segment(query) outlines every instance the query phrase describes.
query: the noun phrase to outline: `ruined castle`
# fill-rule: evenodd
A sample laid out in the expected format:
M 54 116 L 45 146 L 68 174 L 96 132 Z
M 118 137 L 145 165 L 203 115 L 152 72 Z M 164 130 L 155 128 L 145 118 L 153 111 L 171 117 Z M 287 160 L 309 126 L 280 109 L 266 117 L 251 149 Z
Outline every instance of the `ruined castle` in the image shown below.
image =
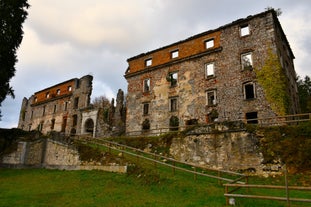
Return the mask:
M 60 132 L 66 135 L 82 135 L 86 134 L 94 136 L 104 136 L 121 133 L 124 129 L 125 114 L 124 99 L 124 94 L 122 90 L 119 90 L 117 96 L 117 103 L 115 107 L 113 103 L 111 105 L 94 107 L 90 102 L 90 98 L 92 91 L 92 82 L 93 78 L 91 75 L 87 75 L 80 78 L 74 78 L 36 92 L 29 98 L 24 98 L 22 103 L 19 121 L 18 128 L 28 131 L 37 130 L 45 134 L 46 134 L 52 131 Z
M 281 70 L 281 78 L 285 85 L 279 93 L 285 94 L 288 98 L 286 104 L 287 114 L 295 114 L 299 112 L 296 77 L 293 60 L 294 56 L 274 9 L 238 20 L 231 23 L 212 30 L 207 31 L 155 50 L 138 55 L 128 59 L 128 67 L 125 73 L 125 77 L 128 83 L 126 102 L 126 124 L 125 120 L 125 108 L 123 104 L 123 91 L 120 95 L 121 99 L 117 103 L 116 109 L 101 111 L 90 106 L 90 97 L 92 90 L 92 76 L 85 76 L 79 79 L 75 78 L 37 92 L 28 99 L 24 98 L 22 105 L 18 128 L 26 130 L 33 130 L 37 129 L 45 133 L 52 131 L 58 131 L 67 134 L 81 134 L 90 133 L 94 136 L 103 135 L 112 128 L 119 128 L 120 132 L 124 126 L 127 134 L 137 134 L 160 130 L 162 132 L 167 131 L 173 127 L 182 127 L 198 123 L 205 123 L 241 120 L 250 123 L 256 123 L 267 118 L 283 115 L 284 111 L 280 110 L 281 106 L 273 103 L 273 97 L 268 98 L 269 87 L 263 85 L 259 76 L 258 71 L 263 71 L 263 68 L 269 68 L 273 71 L 278 69 L 278 65 Z M 119 120 L 108 126 L 103 120 L 116 111 L 117 115 L 112 116 Z M 269 60 L 275 58 L 278 64 L 269 65 Z M 265 75 L 271 75 L 268 71 Z M 276 81 L 278 77 L 274 77 Z
M 286 114 L 294 114 L 299 112 L 296 77 L 293 60 L 294 56 L 276 14 L 273 9 L 265 12 L 232 22 L 219 28 L 201 33 L 178 42 L 133 57 L 128 59 L 128 68 L 125 73 L 125 77 L 128 83 L 126 132 L 130 134 L 138 134 L 142 131 L 150 131 L 157 132 L 174 127 L 181 127 L 198 123 L 204 123 L 241 120 L 250 123 L 256 123 L 260 120 L 282 115 L 281 106 L 272 102 L 277 98 L 273 95 L 268 98 L 268 91 L 274 89 L 273 84 L 278 84 L 276 75 L 270 83 L 271 87 L 263 86 L 260 81 L 266 81 L 266 77 L 259 79 L 258 71 L 269 68 L 267 73 L 261 76 L 267 75 L 280 69 L 281 81 L 284 86 L 278 93 L 283 93 L 288 98 L 283 106 L 287 108 Z M 270 63 L 272 59 L 279 64 Z

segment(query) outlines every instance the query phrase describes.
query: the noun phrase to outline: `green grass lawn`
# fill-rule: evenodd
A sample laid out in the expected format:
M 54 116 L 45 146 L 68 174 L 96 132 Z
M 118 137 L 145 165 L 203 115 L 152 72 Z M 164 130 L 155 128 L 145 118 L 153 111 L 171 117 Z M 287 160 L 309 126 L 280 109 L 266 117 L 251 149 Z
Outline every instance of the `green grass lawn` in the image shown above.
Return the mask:
M 0 169 L 0 206 L 25 206 L 29 207 L 48 206 L 57 206 L 55 207 L 68 206 L 72 207 L 79 206 L 103 206 L 108 207 L 116 206 L 120 207 L 127 206 L 163 206 L 167 207 L 172 206 L 180 207 L 185 206 L 209 206 L 214 207 L 221 206 L 225 206 L 224 187 L 215 180 L 199 177 L 195 181 L 193 176 L 182 172 L 176 172 L 175 176 L 172 176 L 171 172 L 164 172 L 159 168 L 155 171 L 135 172 L 130 175 L 110 173 L 101 171 L 68 171 L 37 169 L 25 169 L 21 170 L 13 169 Z M 248 199 L 237 199 L 237 206 L 267 206 L 271 207 L 282 206 L 286 206 L 285 202 L 254 200 Z M 303 203 L 297 203 L 291 206 L 311 206 Z
M 0 169 L 0 206 L 204 206 L 208 203 L 214 206 L 222 206 L 226 200 L 221 196 L 223 187 L 208 186 L 199 180 L 195 181 L 191 179 L 181 182 L 178 177 L 169 179 L 161 178 L 160 183 L 146 183 L 137 174 L 137 177 L 98 171 L 64 171 L 36 169 L 18 170 Z

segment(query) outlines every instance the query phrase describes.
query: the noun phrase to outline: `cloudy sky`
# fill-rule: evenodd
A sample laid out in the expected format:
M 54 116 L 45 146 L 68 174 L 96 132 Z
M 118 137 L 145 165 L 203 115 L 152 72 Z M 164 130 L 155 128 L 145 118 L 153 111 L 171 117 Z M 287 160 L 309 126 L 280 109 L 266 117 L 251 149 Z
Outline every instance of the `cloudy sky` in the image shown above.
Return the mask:
M 24 38 L 18 52 L 18 62 L 16 66 L 16 76 L 11 80 L 16 96 L 15 100 L 9 97 L 3 102 L 1 109 L 3 117 L 0 123 L 0 128 L 8 128 L 17 127 L 20 109 L 23 97 L 29 97 L 35 92 L 72 78 L 78 78 L 90 74 L 94 76 L 92 98 L 104 95 L 110 98 L 115 96 L 119 88 L 127 91 L 127 83 L 123 76 L 127 67 L 127 59 L 134 56 L 184 39 L 207 30 L 214 29 L 238 19 L 262 12 L 268 7 L 280 8 L 283 12 L 279 19 L 294 53 L 296 57 L 295 66 L 297 74 L 302 77 L 310 75 L 311 59 L 311 0 L 262 0 L 258 1 L 242 0 L 115 0 L 28 0 L 30 6 L 29 15 L 24 25 Z

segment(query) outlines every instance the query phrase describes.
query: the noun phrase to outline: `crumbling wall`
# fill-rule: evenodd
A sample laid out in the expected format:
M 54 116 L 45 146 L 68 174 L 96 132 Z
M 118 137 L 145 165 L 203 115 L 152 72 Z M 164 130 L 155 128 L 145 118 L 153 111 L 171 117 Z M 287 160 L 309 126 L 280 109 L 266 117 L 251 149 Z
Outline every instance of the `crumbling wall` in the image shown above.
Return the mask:
M 264 163 L 264 159 L 261 147 L 260 140 L 263 138 L 243 130 L 228 130 L 228 128 L 222 126 L 220 129 L 211 128 L 209 125 L 204 127 L 199 127 L 194 130 L 190 131 L 186 137 L 178 138 L 173 138 L 170 150 L 171 156 L 180 161 L 192 163 L 213 169 L 217 169 L 234 171 L 260 174 L 280 172 L 282 171 L 282 166 L 280 162 L 270 163 Z
M 58 165 L 71 166 L 80 165 L 79 154 L 77 150 L 69 145 L 67 145 L 51 140 L 50 139 L 47 143 L 46 150 L 44 157 L 44 162 L 43 160 L 44 165 Z
M 112 163 L 101 164 L 89 161 L 81 161 L 79 153 L 75 146 L 68 143 L 57 141 L 55 140 L 42 138 L 35 141 L 23 142 L 19 142 L 17 148 L 15 151 L 5 155 L 0 158 L 0 166 L 23 168 L 28 167 L 55 169 L 76 170 L 93 170 L 93 169 L 106 171 L 113 172 L 125 173 L 127 171 L 127 167 L 123 165 L 117 164 L 116 162 Z
M 258 139 L 250 134 L 243 132 L 229 132 L 210 134 L 190 135 L 185 138 L 178 139 L 174 138 L 170 150 L 171 155 L 177 159 L 186 162 L 194 163 L 211 168 L 236 171 L 251 169 L 256 169 L 256 171 L 261 171 L 261 163 L 263 158 L 258 148 Z
M 25 130 L 25 131 L 38 130 L 45 134 L 52 131 L 62 132 L 66 134 L 73 134 L 80 133 L 82 116 L 80 110 L 89 107 L 90 103 L 90 98 L 92 91 L 92 82 L 93 78 L 91 75 L 87 75 L 80 78 L 81 79 L 75 78 L 58 84 L 37 92 L 28 98 L 24 98 L 22 103 L 18 126 L 18 128 Z
M 155 50 L 128 59 L 129 66 L 126 72 L 125 77 L 128 83 L 127 112 L 126 133 L 131 134 L 139 134 L 142 130 L 142 124 L 146 119 L 150 124 L 150 133 L 155 133 L 161 128 L 168 128 L 170 117 L 178 117 L 180 126 L 184 126 L 192 120 L 204 123 L 216 120 L 220 122 L 226 121 L 258 119 L 262 122 L 269 122 L 266 120 L 281 114 L 271 108 L 271 104 L 267 101 L 264 88 L 257 81 L 256 69 L 260 70 L 266 62 L 268 55 L 268 50 L 272 49 L 274 53 L 278 55 L 282 63 L 289 62 L 288 69 L 284 66 L 284 71 L 291 83 L 287 86 L 293 88 L 287 91 L 291 97 L 297 97 L 293 92 L 295 82 L 295 78 L 291 51 L 275 14 L 270 11 L 238 20 L 215 30 L 207 31 L 189 38 Z M 171 73 L 179 74 L 173 87 L 169 78 Z M 215 40 L 213 47 L 206 48 L 204 43 L 211 38 Z M 241 28 L 246 25 L 249 29 L 249 34 L 241 36 Z M 213 73 L 208 75 L 206 71 L 207 64 L 213 64 Z M 172 98 L 177 100 L 176 109 L 171 111 Z M 178 57 L 172 57 L 171 53 L 178 50 Z M 148 80 L 148 90 L 146 91 L 144 86 L 145 80 Z M 297 104 L 290 102 L 291 107 L 297 109 Z M 152 60 L 151 64 L 147 65 L 145 60 Z M 249 55 L 246 62 L 251 64 L 245 64 L 245 55 Z M 145 106 L 149 105 L 148 113 L 146 113 Z M 281 55 L 286 57 L 283 61 Z

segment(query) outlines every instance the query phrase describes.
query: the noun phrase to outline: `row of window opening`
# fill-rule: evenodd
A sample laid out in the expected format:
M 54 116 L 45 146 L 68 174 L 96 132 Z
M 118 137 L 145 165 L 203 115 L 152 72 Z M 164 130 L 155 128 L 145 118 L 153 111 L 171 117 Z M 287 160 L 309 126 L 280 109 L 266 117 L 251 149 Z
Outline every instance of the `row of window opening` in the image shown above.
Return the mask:
M 256 98 L 255 88 L 255 84 L 252 82 L 247 82 L 243 84 L 243 95 L 244 100 L 251 100 Z M 209 106 L 215 106 L 217 103 L 217 91 L 215 88 L 214 90 L 210 90 L 206 91 L 206 105 Z M 169 110 L 170 112 L 174 112 L 178 110 L 178 97 L 173 97 L 169 99 Z M 150 104 L 148 103 L 143 103 L 143 115 L 149 115 L 150 111 Z
M 166 80 L 170 83 L 170 87 L 174 87 L 177 86 L 178 78 L 178 73 L 176 72 L 172 72 L 167 75 Z M 150 92 L 151 88 L 151 82 L 150 78 L 147 78 L 143 80 L 143 92 L 148 93 L 146 92 Z
M 56 95 L 60 95 L 61 94 L 61 90 L 59 89 L 57 89 L 55 94 L 51 94 L 50 92 L 46 92 L 45 94 L 45 98 L 47 99 L 51 97 L 52 95 L 52 97 Z M 71 92 L 72 90 L 72 86 L 68 86 L 67 89 L 68 92 Z M 35 96 L 34 101 L 37 102 L 38 100 L 37 96 L 36 98 Z
M 243 70 L 251 69 L 253 68 L 252 53 L 250 52 L 241 55 L 242 67 Z M 205 64 L 205 75 L 207 79 L 215 76 L 215 64 L 214 62 L 210 62 L 210 63 Z M 176 72 L 171 72 L 173 73 L 169 73 L 166 78 L 169 83 L 170 81 L 170 86 L 173 87 L 177 86 L 178 78 L 178 73 Z M 151 87 L 151 83 L 150 78 L 148 78 L 143 80 L 143 92 L 150 92 Z
M 240 36 L 242 37 L 250 35 L 250 29 L 248 24 L 246 24 L 241 26 L 240 27 Z M 214 47 L 215 45 L 215 40 L 216 39 L 212 38 L 205 41 L 204 42 L 205 49 L 210 49 Z M 170 55 L 171 59 L 174 59 L 179 57 L 179 50 L 174 50 L 170 52 Z M 145 60 L 145 66 L 147 67 L 152 66 L 152 58 L 149 58 Z
M 205 48 L 206 49 L 210 49 L 214 47 L 215 45 L 214 40 L 215 42 L 214 38 L 210 39 L 209 39 L 204 42 Z M 179 56 L 179 50 L 174 50 L 170 52 L 170 58 L 173 59 L 178 58 Z M 153 60 L 152 58 L 149 58 L 145 60 L 145 66 L 147 67 L 152 66 Z
M 73 109 L 78 109 L 79 105 L 79 97 L 76 97 L 74 100 Z M 65 111 L 69 110 L 68 109 L 69 102 L 67 101 L 66 100 L 63 104 L 63 110 Z M 56 106 L 58 106 L 56 103 L 54 106 L 53 104 L 53 109 L 52 113 L 54 114 L 57 113 L 58 107 Z M 42 116 L 45 116 L 46 114 L 46 107 L 48 106 L 44 105 L 42 108 Z M 34 111 L 32 111 L 31 114 L 31 118 L 33 118 Z

